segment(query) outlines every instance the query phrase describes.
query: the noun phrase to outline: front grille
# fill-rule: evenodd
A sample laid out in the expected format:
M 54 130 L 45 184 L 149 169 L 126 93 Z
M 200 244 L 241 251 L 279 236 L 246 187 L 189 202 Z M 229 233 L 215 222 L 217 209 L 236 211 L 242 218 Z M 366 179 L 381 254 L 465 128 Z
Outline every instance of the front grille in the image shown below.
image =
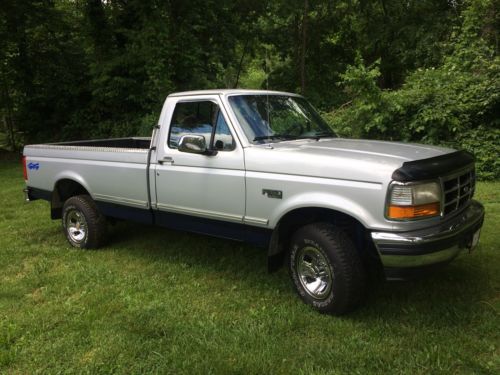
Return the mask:
M 476 178 L 474 170 L 470 170 L 457 176 L 443 178 L 444 202 L 444 215 L 447 215 L 463 207 L 472 199 L 475 189 L 475 182 Z

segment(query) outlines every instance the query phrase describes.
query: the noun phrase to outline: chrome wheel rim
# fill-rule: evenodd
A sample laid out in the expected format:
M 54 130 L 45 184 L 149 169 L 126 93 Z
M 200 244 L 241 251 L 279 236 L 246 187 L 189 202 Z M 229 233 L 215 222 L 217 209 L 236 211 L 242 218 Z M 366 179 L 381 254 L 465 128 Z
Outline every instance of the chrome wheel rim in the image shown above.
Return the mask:
M 71 210 L 66 217 L 66 228 L 68 235 L 72 241 L 76 243 L 80 243 L 86 238 L 87 230 L 87 224 L 84 215 L 80 211 L 76 210 Z
M 333 279 L 333 273 L 327 259 L 323 253 L 315 247 L 308 246 L 299 250 L 296 263 L 296 268 L 299 280 L 305 291 L 311 296 L 316 299 L 326 299 L 332 289 Z

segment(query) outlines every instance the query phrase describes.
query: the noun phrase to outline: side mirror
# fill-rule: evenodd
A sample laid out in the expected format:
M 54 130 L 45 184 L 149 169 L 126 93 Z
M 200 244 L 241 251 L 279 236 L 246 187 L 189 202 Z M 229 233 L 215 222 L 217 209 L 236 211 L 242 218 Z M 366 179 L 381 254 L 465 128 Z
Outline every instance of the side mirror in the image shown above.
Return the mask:
M 206 145 L 206 141 L 204 136 L 200 135 L 192 134 L 194 135 L 185 135 L 180 138 L 178 145 L 178 149 L 180 152 L 184 152 L 197 154 L 210 155 L 208 156 L 215 155 L 217 151 L 208 150 Z

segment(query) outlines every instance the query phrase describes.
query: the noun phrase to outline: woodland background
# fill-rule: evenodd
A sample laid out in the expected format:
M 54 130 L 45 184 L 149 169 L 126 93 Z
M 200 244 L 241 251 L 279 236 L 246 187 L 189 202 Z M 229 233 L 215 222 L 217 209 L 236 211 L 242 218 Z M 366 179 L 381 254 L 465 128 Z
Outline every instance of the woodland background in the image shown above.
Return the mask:
M 243 0 L 1 0 L 0 5 L 0 149 L 17 151 L 26 143 L 88 138 L 149 135 L 166 96 L 173 91 L 212 88 L 266 88 L 303 93 L 316 106 L 339 135 L 344 136 L 440 144 L 471 151 L 476 155 L 479 176 L 483 179 L 500 179 L 500 77 L 498 0 L 292 0 L 255 1 Z

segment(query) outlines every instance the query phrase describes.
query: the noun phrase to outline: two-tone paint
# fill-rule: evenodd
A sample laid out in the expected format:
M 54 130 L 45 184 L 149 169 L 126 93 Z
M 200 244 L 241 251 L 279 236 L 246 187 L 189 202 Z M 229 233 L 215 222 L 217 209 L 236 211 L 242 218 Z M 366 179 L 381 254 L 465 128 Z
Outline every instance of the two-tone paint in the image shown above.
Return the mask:
M 216 90 L 171 94 L 165 101 L 158 124 L 151 138 L 149 147 L 144 147 L 149 138 L 137 138 L 142 144 L 138 147 L 106 147 L 110 140 L 93 143 L 30 145 L 23 150 L 27 163 L 37 164 L 39 169 L 28 169 L 27 186 L 35 191 L 53 194 L 61 181 L 73 181 L 83 188 L 98 204 L 106 215 L 131 219 L 267 245 L 283 217 L 300 209 L 316 208 L 344 214 L 362 225 L 366 233 L 378 233 L 373 239 L 375 243 L 385 236 L 380 233 L 405 233 L 442 227 L 444 222 L 453 219 L 438 217 L 416 221 L 390 221 L 385 216 L 387 191 L 396 171 L 406 163 L 448 156 L 455 151 L 447 148 L 403 143 L 335 138 L 303 139 L 256 145 L 246 138 L 228 102 L 228 96 L 242 94 L 265 95 L 296 95 L 287 93 L 245 90 Z M 236 142 L 235 150 L 208 155 L 186 153 L 169 147 L 167 140 L 171 120 L 176 104 L 180 102 L 208 100 L 218 104 Z M 475 212 L 475 222 L 482 222 L 482 213 Z

